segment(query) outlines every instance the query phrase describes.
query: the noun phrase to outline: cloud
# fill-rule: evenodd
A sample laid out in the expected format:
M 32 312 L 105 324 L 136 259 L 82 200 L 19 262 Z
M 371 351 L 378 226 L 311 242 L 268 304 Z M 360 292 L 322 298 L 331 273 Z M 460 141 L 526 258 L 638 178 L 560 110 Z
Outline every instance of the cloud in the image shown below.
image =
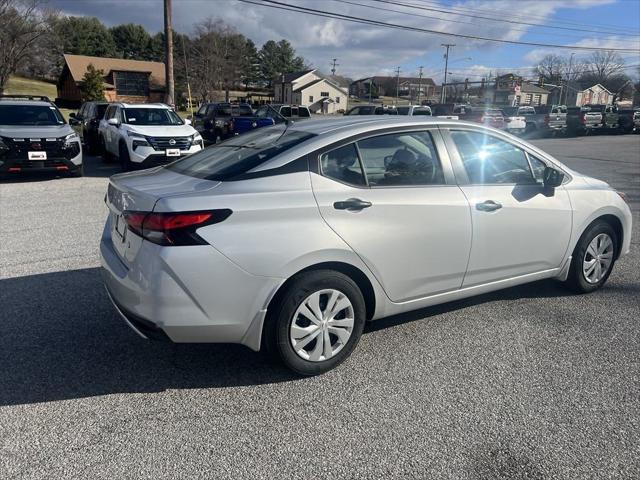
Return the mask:
M 194 24 L 209 16 L 221 18 L 254 41 L 259 46 L 267 40 L 285 38 L 314 66 L 327 72 L 331 58 L 339 58 L 338 74 L 355 77 L 390 73 L 397 66 L 425 63 L 425 57 L 442 51 L 440 44 L 444 42 L 457 43 L 456 55 L 480 48 L 484 53 L 501 49 L 500 44 L 479 40 L 470 40 L 446 36 L 390 29 L 313 16 L 243 3 L 236 0 L 216 1 L 191 1 L 186 2 L 174 1 L 174 26 L 179 31 L 192 32 Z M 351 0 L 375 8 L 369 8 L 328 0 L 310 2 L 303 0 L 281 0 L 287 3 L 392 23 L 442 31 L 514 40 L 533 34 L 532 27 L 457 16 L 438 12 L 419 10 L 392 4 L 373 3 L 368 0 Z M 533 19 L 537 23 L 543 23 L 561 8 L 585 9 L 615 0 L 563 0 L 551 1 L 529 0 L 462 0 L 450 6 L 456 9 L 484 10 L 483 16 L 505 17 L 505 11 L 509 19 Z M 68 12 L 96 16 L 108 24 L 139 22 L 153 32 L 162 29 L 162 9 L 149 7 L 156 1 L 134 0 L 127 2 L 127 8 L 122 8 L 123 2 L 112 0 L 97 2 L 77 2 L 73 0 L 52 0 L 54 4 Z M 584 41 L 577 32 L 546 31 L 546 37 L 540 37 L 544 31 L 536 30 L 536 41 L 557 43 L 561 37 L 563 43 Z M 440 76 L 440 67 L 429 70 L 432 76 Z M 536 56 L 535 50 L 526 55 L 529 61 Z M 408 75 L 416 72 L 403 72 Z

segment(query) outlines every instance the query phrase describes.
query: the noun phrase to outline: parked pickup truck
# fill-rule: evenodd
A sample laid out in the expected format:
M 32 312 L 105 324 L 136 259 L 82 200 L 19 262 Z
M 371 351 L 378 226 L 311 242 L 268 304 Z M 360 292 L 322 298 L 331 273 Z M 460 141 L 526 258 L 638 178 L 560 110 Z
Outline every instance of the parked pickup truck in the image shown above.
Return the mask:
M 562 133 L 566 131 L 566 107 L 558 105 L 553 106 L 539 106 L 535 107 L 529 106 L 522 106 L 518 108 L 518 115 L 525 116 L 526 120 L 525 132 L 528 136 L 541 135 L 546 135 L 556 133 Z
M 478 108 L 466 108 L 464 114 L 460 115 L 460 119 L 482 124 L 497 129 L 504 129 L 505 123 L 503 114 L 501 110 L 493 108 L 480 107 Z
M 428 106 L 423 106 L 409 105 L 407 106 L 398 106 L 396 109 L 398 115 L 417 116 L 432 116 L 432 109 Z
M 588 104 L 583 106 L 585 113 L 585 127 L 588 132 L 598 130 L 617 130 L 619 126 L 619 121 L 618 108 L 612 105 L 594 104 Z
M 266 104 L 268 105 L 263 105 L 258 108 L 255 113 L 256 117 L 261 118 L 272 118 L 275 123 L 282 123 L 286 121 L 296 121 L 308 119 L 311 115 L 308 107 L 299 105 Z
M 241 134 L 261 127 L 274 125 L 274 120 L 268 117 L 262 118 L 255 116 L 251 107 L 247 104 L 211 103 L 206 103 L 200 107 L 192 120 L 192 125 L 202 136 L 205 141 L 211 143 L 218 143 L 223 140 L 232 136 Z
M 621 133 L 640 132 L 640 109 L 634 109 L 629 108 L 625 109 L 618 109 L 619 119 L 619 125 Z
M 502 111 L 504 118 L 505 126 L 505 130 L 509 133 L 516 135 L 523 135 L 525 131 L 526 127 L 526 118 L 522 115 L 518 115 L 518 107 L 503 107 Z
M 467 108 L 471 108 L 467 105 L 462 104 L 446 103 L 439 104 L 434 104 L 430 105 L 432 111 L 432 115 L 436 117 L 441 118 L 453 120 L 458 120 L 461 116 L 465 114 Z

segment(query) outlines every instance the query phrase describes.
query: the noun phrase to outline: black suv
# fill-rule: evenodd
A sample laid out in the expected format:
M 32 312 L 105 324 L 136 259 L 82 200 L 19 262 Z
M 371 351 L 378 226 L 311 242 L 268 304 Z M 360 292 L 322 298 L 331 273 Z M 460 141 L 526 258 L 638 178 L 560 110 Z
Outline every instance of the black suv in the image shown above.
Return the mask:
M 103 117 L 109 103 L 105 102 L 93 102 L 84 102 L 77 113 L 71 113 L 69 123 L 80 136 L 89 154 L 98 154 L 100 145 L 98 134 L 98 128 L 100 121 Z

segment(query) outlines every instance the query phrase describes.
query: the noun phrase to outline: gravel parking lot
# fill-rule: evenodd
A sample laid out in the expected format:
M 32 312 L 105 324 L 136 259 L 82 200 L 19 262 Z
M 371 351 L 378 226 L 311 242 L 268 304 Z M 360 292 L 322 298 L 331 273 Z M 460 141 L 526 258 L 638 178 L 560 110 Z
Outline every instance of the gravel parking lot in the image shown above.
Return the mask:
M 575 169 L 605 180 L 626 193 L 636 221 L 631 253 L 617 264 L 606 288 L 587 296 L 574 296 L 552 281 L 538 282 L 370 324 L 354 355 L 342 367 L 318 378 L 298 379 L 260 355 L 242 347 L 219 345 L 167 345 L 142 341 L 115 315 L 99 280 L 98 243 L 106 212 L 103 200 L 108 177 L 116 168 L 88 158 L 87 176 L 81 179 L 37 177 L 0 183 L 0 478 L 252 478 L 623 479 L 640 478 L 640 264 L 638 216 L 640 209 L 640 135 L 539 139 L 535 143 Z

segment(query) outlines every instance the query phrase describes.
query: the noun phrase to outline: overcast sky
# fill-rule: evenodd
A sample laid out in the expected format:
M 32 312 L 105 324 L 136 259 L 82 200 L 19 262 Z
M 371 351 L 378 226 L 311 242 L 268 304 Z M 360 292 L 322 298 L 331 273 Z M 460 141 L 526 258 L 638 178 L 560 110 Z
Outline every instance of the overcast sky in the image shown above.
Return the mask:
M 327 72 L 332 58 L 338 58 L 337 73 L 355 78 L 378 74 L 389 74 L 399 65 L 402 75 L 417 75 L 418 66 L 424 65 L 425 75 L 441 81 L 444 66 L 442 42 L 456 44 L 450 55 L 452 76 L 476 80 L 490 72 L 522 69 L 523 73 L 549 51 L 569 56 L 573 50 L 552 50 L 537 47 L 508 45 L 352 23 L 243 3 L 237 0 L 173 0 L 174 29 L 191 34 L 195 24 L 207 17 L 220 18 L 254 41 L 259 46 L 267 40 L 285 38 L 315 67 Z M 640 49 L 640 0 L 387 0 L 383 1 L 369 0 L 277 0 L 285 3 L 392 23 L 446 32 L 539 43 Z M 54 7 L 69 15 L 95 16 L 109 26 L 130 22 L 143 24 L 151 33 L 163 29 L 162 0 L 49 0 Z M 496 21 L 403 6 L 399 3 L 433 9 L 451 8 L 451 12 L 569 28 L 549 28 Z M 623 55 L 629 65 L 640 64 L 640 55 L 627 53 Z M 576 51 L 575 61 L 589 53 Z M 637 76 L 637 69 L 628 69 L 627 73 Z

